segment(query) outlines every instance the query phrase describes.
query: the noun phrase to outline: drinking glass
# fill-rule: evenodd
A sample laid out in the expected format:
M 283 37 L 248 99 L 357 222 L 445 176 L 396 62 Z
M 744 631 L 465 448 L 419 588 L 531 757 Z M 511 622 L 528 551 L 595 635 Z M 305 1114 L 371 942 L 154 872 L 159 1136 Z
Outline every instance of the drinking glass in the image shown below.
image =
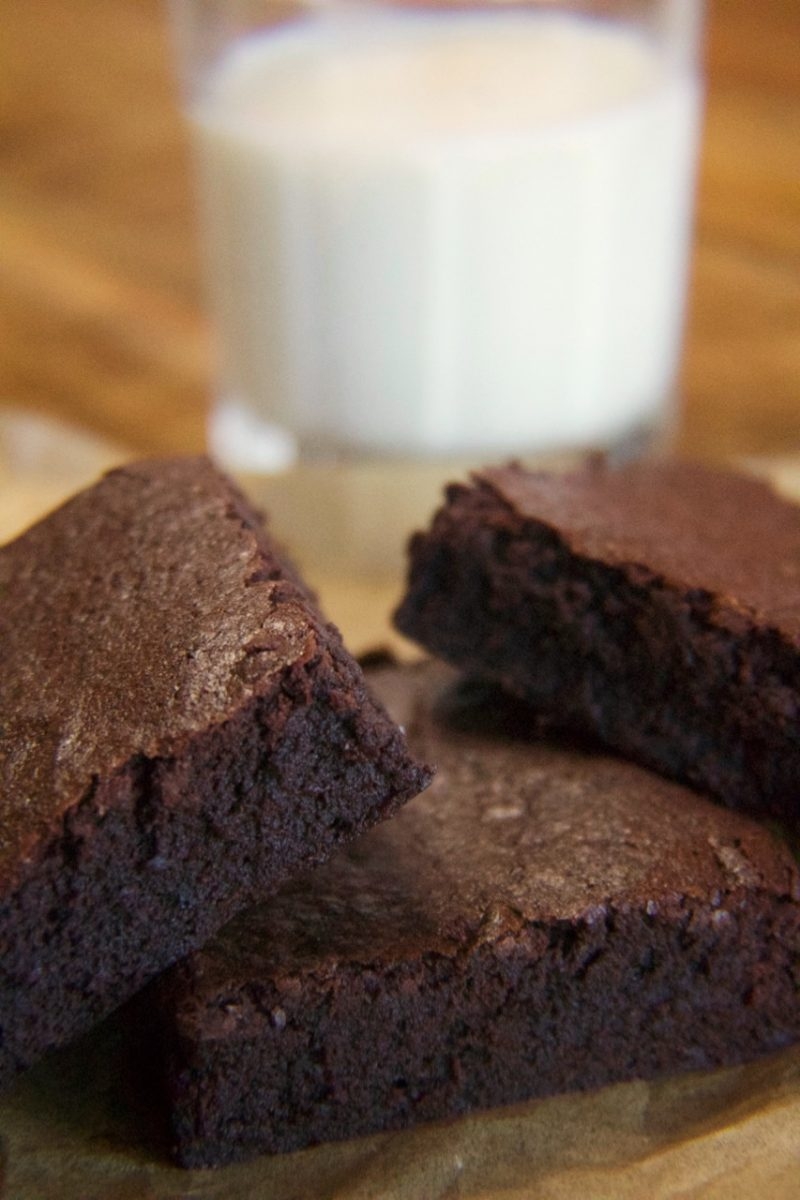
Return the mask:
M 423 517 L 444 477 L 510 457 L 537 462 L 570 459 L 589 450 L 631 455 L 663 444 L 674 424 L 701 96 L 698 63 L 700 0 L 460 0 L 425 3 L 407 0 L 171 0 L 172 20 L 196 156 L 199 204 L 211 308 L 221 353 L 209 426 L 210 449 L 226 467 L 269 481 L 270 501 L 297 513 L 296 471 L 318 483 L 294 535 L 302 557 L 350 554 L 374 565 L 399 556 L 407 528 Z

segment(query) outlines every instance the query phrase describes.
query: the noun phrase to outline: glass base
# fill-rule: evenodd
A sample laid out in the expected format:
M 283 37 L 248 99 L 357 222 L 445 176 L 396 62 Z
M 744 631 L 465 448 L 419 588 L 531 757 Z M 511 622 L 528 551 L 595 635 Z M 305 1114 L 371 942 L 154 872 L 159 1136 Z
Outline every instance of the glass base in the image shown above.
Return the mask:
M 257 506 L 269 514 L 271 528 L 289 551 L 311 584 L 322 590 L 332 580 L 370 580 L 401 585 L 405 575 L 407 542 L 413 531 L 427 527 L 448 483 L 466 479 L 472 470 L 514 458 L 536 468 L 559 470 L 572 468 L 589 452 L 601 452 L 617 462 L 664 450 L 670 439 L 665 424 L 633 429 L 611 445 L 567 448 L 557 452 L 526 449 L 513 454 L 491 453 L 423 459 L 298 455 L 295 439 L 277 428 L 242 419 L 230 408 L 216 412 L 209 431 L 211 452 L 224 468 L 236 475 Z
M 296 439 L 286 430 L 255 415 L 250 407 L 236 400 L 226 400 L 214 406 L 209 417 L 208 430 L 209 449 L 215 460 L 234 473 L 243 472 L 259 474 L 285 471 L 296 463 L 299 451 Z

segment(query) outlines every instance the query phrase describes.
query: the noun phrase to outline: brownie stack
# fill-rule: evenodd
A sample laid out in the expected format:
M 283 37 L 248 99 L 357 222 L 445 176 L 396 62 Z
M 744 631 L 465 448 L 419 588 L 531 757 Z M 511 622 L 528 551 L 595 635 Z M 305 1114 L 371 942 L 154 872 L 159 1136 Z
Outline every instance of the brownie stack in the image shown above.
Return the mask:
M 0 552 L 0 951 L 0 1085 L 45 1051 L 76 1035 L 159 974 L 144 998 L 149 1033 L 159 1035 L 177 1159 L 188 1165 L 212 1165 L 564 1091 L 743 1061 L 800 1038 L 800 875 L 786 843 L 736 808 L 797 823 L 800 768 L 800 524 L 797 511 L 751 480 L 674 464 L 543 477 L 505 466 L 451 488 L 429 531 L 412 540 L 409 586 L 397 623 L 452 666 L 372 664 L 365 677 L 242 495 L 204 459 L 135 464 L 112 474 Z M 713 793 L 728 810 L 685 786 Z
M 372 668 L 371 680 L 418 755 L 438 767 L 433 785 L 392 819 L 236 921 L 159 981 L 150 997 L 161 1026 L 177 1157 L 186 1164 L 207 1165 L 577 1088 L 741 1061 L 784 1045 L 800 1037 L 800 880 L 791 853 L 776 833 L 642 767 L 599 751 L 598 742 L 714 793 L 731 807 L 797 819 L 798 512 L 750 481 L 672 464 L 610 473 L 593 464 L 571 479 L 533 476 L 514 466 L 481 474 L 470 487 L 453 487 L 430 532 L 413 539 L 409 590 L 398 617 L 400 627 L 477 681 L 458 679 L 441 666 Z M 580 741 L 542 741 L 542 728 L 566 730 Z

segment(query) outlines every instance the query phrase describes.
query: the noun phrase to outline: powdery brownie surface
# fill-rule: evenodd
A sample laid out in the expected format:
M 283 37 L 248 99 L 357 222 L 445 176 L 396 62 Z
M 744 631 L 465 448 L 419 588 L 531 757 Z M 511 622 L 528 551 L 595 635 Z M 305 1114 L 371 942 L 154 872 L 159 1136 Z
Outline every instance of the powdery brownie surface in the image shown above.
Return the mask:
M 766 830 L 632 764 L 522 737 L 529 717 L 497 693 L 454 686 L 446 667 L 428 666 L 377 670 L 370 679 L 409 734 L 414 751 L 438 765 L 434 784 L 396 816 L 263 905 L 240 916 L 207 946 L 160 980 L 152 997 L 163 1031 L 176 1154 L 186 1165 L 204 1165 L 387 1129 L 550 1093 L 736 1062 L 782 1046 L 800 1035 L 800 881 L 789 852 Z
M 728 804 L 798 822 L 800 812 L 800 511 L 752 478 L 677 462 L 651 462 L 614 470 L 595 464 L 569 475 L 537 474 L 513 465 L 481 472 L 470 485 L 452 485 L 429 530 L 411 540 L 408 591 L 395 619 L 401 630 L 456 666 L 496 682 L 532 703 L 557 725 L 589 733 L 643 763 L 709 791 Z
M 429 774 L 411 761 L 401 734 L 367 693 L 361 672 L 233 485 L 202 458 L 136 464 L 114 472 L 0 551 L 0 1084 L 45 1051 L 86 1028 L 162 969 L 201 942 L 238 910 L 394 808 L 425 785 Z

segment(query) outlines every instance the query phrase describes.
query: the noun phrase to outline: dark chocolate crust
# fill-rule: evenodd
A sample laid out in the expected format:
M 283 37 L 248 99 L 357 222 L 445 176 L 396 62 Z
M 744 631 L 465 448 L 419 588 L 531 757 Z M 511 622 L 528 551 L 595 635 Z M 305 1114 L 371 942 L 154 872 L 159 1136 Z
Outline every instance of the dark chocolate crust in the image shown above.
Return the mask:
M 367 693 L 362 672 L 276 549 L 239 492 L 204 459 L 133 464 L 109 475 L 0 551 L 0 638 L 3 649 L 0 703 L 0 1085 L 46 1050 L 83 1030 L 204 939 L 235 913 L 414 795 L 430 777 L 408 755 L 405 739 Z
M 377 670 L 370 678 L 418 752 L 438 765 L 434 784 L 399 814 L 260 907 L 243 914 L 155 985 L 151 999 L 163 1032 L 176 1152 L 184 1165 L 214 1165 L 258 1152 L 284 1151 L 570 1089 L 736 1062 L 785 1045 L 800 1035 L 800 878 L 789 851 L 768 831 L 630 763 L 517 736 L 527 718 L 498 693 L 457 688 L 444 666 Z
M 457 667 L 493 681 L 527 700 L 560 727 L 588 733 L 639 762 L 708 791 L 728 805 L 798 823 L 800 813 L 800 511 L 754 479 L 677 462 L 661 462 L 610 470 L 596 463 L 568 476 L 536 474 L 513 465 L 479 473 L 470 485 L 453 485 L 428 531 L 411 539 L 408 591 L 396 616 L 398 628 Z

